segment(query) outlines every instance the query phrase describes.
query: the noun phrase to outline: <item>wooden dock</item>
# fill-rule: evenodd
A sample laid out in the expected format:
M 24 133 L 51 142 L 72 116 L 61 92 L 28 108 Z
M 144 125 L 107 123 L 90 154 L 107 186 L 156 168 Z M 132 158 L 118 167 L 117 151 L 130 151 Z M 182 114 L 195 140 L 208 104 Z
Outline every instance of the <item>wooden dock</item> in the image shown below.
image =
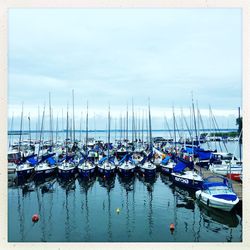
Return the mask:
M 234 192 L 236 193 L 242 203 L 242 183 L 237 181 L 231 180 Z M 220 176 L 217 174 L 213 173 L 209 170 L 196 165 L 195 168 L 196 170 L 200 172 L 201 171 L 204 179 L 205 178 L 206 178 L 210 176 Z

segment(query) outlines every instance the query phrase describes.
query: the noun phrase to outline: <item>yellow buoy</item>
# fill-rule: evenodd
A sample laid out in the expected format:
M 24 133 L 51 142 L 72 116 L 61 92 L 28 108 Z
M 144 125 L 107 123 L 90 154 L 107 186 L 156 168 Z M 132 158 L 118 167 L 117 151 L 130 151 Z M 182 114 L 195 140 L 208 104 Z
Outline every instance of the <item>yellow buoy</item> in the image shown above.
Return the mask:
M 117 208 L 116 211 L 118 213 L 120 213 L 120 208 Z

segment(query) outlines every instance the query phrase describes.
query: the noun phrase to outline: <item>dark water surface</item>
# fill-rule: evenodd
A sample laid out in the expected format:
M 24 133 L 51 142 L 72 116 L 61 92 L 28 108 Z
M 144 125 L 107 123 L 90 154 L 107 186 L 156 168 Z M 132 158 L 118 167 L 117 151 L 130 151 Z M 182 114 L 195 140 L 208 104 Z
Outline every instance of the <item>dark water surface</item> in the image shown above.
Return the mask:
M 65 182 L 55 178 L 39 183 L 31 183 L 33 191 L 28 191 L 19 186 L 9 183 L 8 196 L 8 238 L 10 242 L 139 242 L 240 242 L 242 238 L 242 218 L 234 211 L 229 213 L 207 208 L 195 201 L 194 193 L 173 185 L 169 177 L 158 174 L 155 180 L 148 181 L 138 175 L 128 180 L 123 180 L 117 174 L 111 181 L 96 177 L 91 180 L 85 181 L 78 178 Z M 41 217 L 37 223 L 33 223 L 31 219 L 36 212 Z M 47 192 L 43 186 L 47 183 L 53 183 L 53 189 Z M 171 223 L 175 223 L 175 229 L 172 235 L 169 229 Z M 121 212 L 116 212 L 118 207 Z

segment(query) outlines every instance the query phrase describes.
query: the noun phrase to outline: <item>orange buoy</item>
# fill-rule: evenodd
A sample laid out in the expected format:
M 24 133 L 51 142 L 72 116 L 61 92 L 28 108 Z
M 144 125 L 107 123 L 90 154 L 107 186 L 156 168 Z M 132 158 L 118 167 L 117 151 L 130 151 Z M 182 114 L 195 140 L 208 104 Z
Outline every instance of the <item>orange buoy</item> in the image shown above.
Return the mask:
M 32 217 L 32 221 L 35 223 L 39 221 L 39 217 L 38 214 L 34 214 Z
M 175 228 L 174 224 L 172 222 L 170 225 L 170 231 L 173 232 Z

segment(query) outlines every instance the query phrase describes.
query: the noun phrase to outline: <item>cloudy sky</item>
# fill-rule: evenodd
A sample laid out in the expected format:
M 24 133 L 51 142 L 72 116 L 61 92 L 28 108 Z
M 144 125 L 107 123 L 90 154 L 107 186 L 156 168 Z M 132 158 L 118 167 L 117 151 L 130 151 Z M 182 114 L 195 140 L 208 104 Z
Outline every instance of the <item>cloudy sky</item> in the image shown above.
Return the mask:
M 197 103 L 203 115 L 207 117 L 209 104 L 221 125 L 234 127 L 237 114 L 237 107 L 241 106 L 242 72 L 242 40 L 241 13 L 240 9 L 10 9 L 9 14 L 9 92 L 8 96 L 9 110 L 9 118 L 13 115 L 16 124 L 20 123 L 21 104 L 24 103 L 24 113 L 27 117 L 29 112 L 34 125 L 37 119 L 39 106 L 41 115 L 44 103 L 46 104 L 46 114 L 48 115 L 48 100 L 50 91 L 54 117 L 66 115 L 67 102 L 72 110 L 72 88 L 75 92 L 75 109 L 76 119 L 80 120 L 81 112 L 85 114 L 87 100 L 89 104 L 90 121 L 95 115 L 97 128 L 105 128 L 102 121 L 106 120 L 109 103 L 111 108 L 111 115 L 117 119 L 124 114 L 128 103 L 130 111 L 133 97 L 136 112 L 142 114 L 143 109 L 146 113 L 148 96 L 150 98 L 154 128 L 162 128 L 164 115 L 170 118 L 172 114 L 172 106 L 178 116 L 181 108 L 188 114 L 192 99 L 192 91 L 195 104 Z

